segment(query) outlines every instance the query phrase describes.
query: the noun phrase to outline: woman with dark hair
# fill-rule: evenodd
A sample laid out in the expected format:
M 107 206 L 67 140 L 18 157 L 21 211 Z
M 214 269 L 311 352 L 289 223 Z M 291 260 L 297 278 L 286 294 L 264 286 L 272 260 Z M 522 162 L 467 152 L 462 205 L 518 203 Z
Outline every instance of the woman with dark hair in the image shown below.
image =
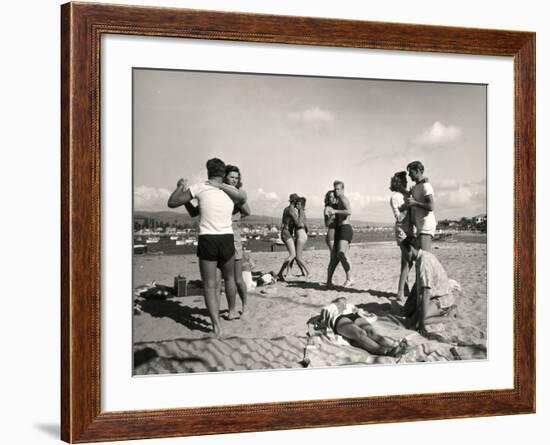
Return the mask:
M 394 174 L 391 179 L 390 184 L 390 189 L 392 192 L 390 199 L 390 205 L 392 209 L 395 220 L 395 233 L 396 241 L 401 250 L 401 268 L 398 286 L 397 297 L 400 302 L 405 302 L 405 287 L 407 283 L 408 275 L 411 265 L 407 259 L 406 254 L 403 248 L 402 244 L 404 240 L 413 237 L 411 223 L 408 210 L 406 203 L 406 198 L 410 197 L 407 188 L 407 172 L 402 171 Z
M 330 252 L 331 260 L 333 255 L 335 235 L 335 231 L 337 223 L 336 215 L 329 209 L 336 209 L 337 205 L 337 199 L 334 190 L 330 190 L 325 194 L 324 203 L 324 210 L 323 214 L 324 218 L 325 226 L 327 228 L 327 232 L 325 240 Z
M 244 281 L 243 276 L 242 262 L 243 258 L 243 250 L 241 234 L 241 218 L 250 215 L 250 209 L 246 201 L 240 205 L 235 205 L 232 217 L 232 225 L 234 238 L 235 252 L 235 280 L 239 296 L 241 300 L 242 306 L 241 317 L 245 314 L 247 303 L 247 287 Z M 242 178 L 241 173 L 238 167 L 233 165 L 227 165 L 224 182 L 238 189 L 242 189 Z M 234 315 L 235 314 L 230 314 L 230 318 Z

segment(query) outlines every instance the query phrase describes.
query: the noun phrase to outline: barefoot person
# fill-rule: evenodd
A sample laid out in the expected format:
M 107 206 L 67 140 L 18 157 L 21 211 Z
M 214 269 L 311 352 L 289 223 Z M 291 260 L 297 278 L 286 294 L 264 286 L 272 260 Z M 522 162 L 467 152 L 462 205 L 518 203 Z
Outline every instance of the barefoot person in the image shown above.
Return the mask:
M 392 209 L 395 220 L 395 234 L 397 245 L 401 247 L 403 241 L 408 237 L 412 237 L 411 228 L 411 224 L 408 210 L 404 199 L 410 195 L 407 189 L 407 172 L 402 171 L 394 174 L 391 179 L 390 186 L 392 193 L 390 200 L 390 205 Z M 407 283 L 408 275 L 411 265 L 406 258 L 406 252 L 401 248 L 401 263 L 400 276 L 398 285 L 397 298 L 401 303 L 405 303 L 405 287 Z
M 454 304 L 455 297 L 452 291 L 450 281 L 445 270 L 434 254 L 415 247 L 412 240 L 408 238 L 401 243 L 409 261 L 416 262 L 416 282 L 412 292 L 409 296 L 410 304 L 413 308 L 411 319 L 412 324 L 423 335 L 441 330 L 442 324 L 448 320 L 450 314 L 457 308 Z
M 238 293 L 241 300 L 242 308 L 241 315 L 245 314 L 247 303 L 247 287 L 243 277 L 243 270 L 242 266 L 243 262 L 243 250 L 241 234 L 241 218 L 251 215 L 250 209 L 246 201 L 241 204 L 234 206 L 232 219 L 233 223 L 232 225 L 235 249 L 235 281 Z M 242 182 L 240 170 L 237 166 L 227 164 L 225 172 L 224 183 L 232 186 L 238 189 L 243 193 L 245 193 L 242 187 Z M 185 206 L 190 216 L 194 217 L 200 214 L 199 208 L 189 201 Z M 229 310 L 228 319 L 232 319 L 237 318 L 236 311 L 231 309 L 235 307 L 235 301 L 229 301 L 230 296 L 228 296 L 228 306 Z M 217 295 L 220 296 L 221 286 L 221 271 L 218 267 L 217 280 Z
M 327 245 L 329 249 L 331 260 L 332 261 L 333 252 L 334 248 L 334 241 L 336 225 L 336 215 L 332 211 L 336 209 L 337 201 L 334 190 L 330 190 L 325 194 L 324 205 L 324 209 L 323 213 L 324 221 L 327 232 L 325 239 Z
M 303 257 L 304 248 L 308 238 L 307 229 L 306 208 L 305 210 L 306 199 L 304 196 L 297 199 L 295 206 L 295 211 L 291 211 L 291 217 L 293 218 L 295 226 L 296 248 L 296 255 L 295 260 L 301 270 L 303 275 L 307 278 L 310 278 L 310 273 Z
M 295 227 L 294 220 L 290 213 L 295 213 L 295 205 L 299 197 L 296 193 L 292 193 L 289 197 L 289 204 L 283 211 L 281 229 L 280 227 L 281 238 L 285 245 L 288 251 L 288 256 L 283 263 L 277 276 L 278 280 L 284 281 L 288 272 L 288 266 L 296 257 L 296 249 L 294 237 L 294 231 Z
M 431 251 L 431 245 L 435 234 L 437 223 L 434 213 L 434 192 L 433 188 L 424 175 L 424 165 L 419 161 L 413 161 L 407 165 L 407 170 L 412 181 L 416 183 L 411 192 L 411 197 L 406 199 L 405 201 L 410 210 L 412 222 L 416 230 L 416 235 L 418 242 L 418 247 L 425 251 Z
M 184 181 L 180 180 L 176 189 L 171 195 L 168 201 L 168 207 L 173 208 L 187 204 L 193 199 L 198 200 L 200 216 L 197 255 L 199 259 L 200 272 L 205 292 L 205 301 L 212 323 L 214 332 L 217 336 L 223 334 L 219 318 L 219 303 L 216 291 L 216 267 L 220 266 L 225 283 L 225 290 L 229 301 L 235 302 L 236 296 L 236 288 L 234 274 L 234 260 L 235 250 L 232 226 L 232 215 L 235 204 L 240 205 L 245 201 L 246 195 L 234 187 L 223 183 L 226 165 L 220 159 L 212 158 L 206 164 L 208 175 L 208 181 L 193 185 L 184 191 Z M 230 310 L 235 310 L 233 306 Z
M 408 345 L 406 339 L 398 341 L 383 336 L 377 333 L 373 325 L 377 318 L 376 315 L 367 312 L 353 305 L 348 303 L 345 297 L 340 297 L 333 301 L 322 309 L 320 317 L 320 323 L 324 324 L 330 328 L 335 334 L 340 335 L 350 341 L 353 346 L 359 347 L 372 354 L 396 357 L 404 353 Z
M 342 263 L 346 276 L 344 287 L 349 287 L 354 283 L 351 274 L 351 264 L 348 257 L 349 253 L 349 247 L 353 237 L 353 231 L 350 220 L 351 212 L 351 206 L 349 200 L 344 194 L 344 183 L 341 181 L 334 181 L 334 190 L 337 200 L 336 209 L 333 210 L 329 208 L 327 214 L 336 216 L 336 223 L 334 243 L 334 253 L 328 268 L 327 286 L 333 286 L 332 279 L 338 263 Z
M 241 300 L 242 308 L 241 315 L 245 315 L 247 304 L 247 286 L 243 278 L 243 250 L 241 234 L 241 219 L 251 214 L 248 204 L 245 202 L 239 205 L 235 205 L 232 218 L 232 226 L 234 238 L 235 252 L 235 261 L 234 274 L 238 293 Z M 240 170 L 237 166 L 227 165 L 226 170 L 225 182 L 230 185 L 242 191 L 242 178 Z

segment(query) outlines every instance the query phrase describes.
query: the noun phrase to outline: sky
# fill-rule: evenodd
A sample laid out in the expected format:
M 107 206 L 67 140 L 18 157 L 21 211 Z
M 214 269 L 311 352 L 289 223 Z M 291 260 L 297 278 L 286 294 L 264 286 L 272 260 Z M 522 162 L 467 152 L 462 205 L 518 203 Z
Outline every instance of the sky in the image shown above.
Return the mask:
M 389 204 L 391 176 L 415 159 L 423 162 L 426 175 L 434 188 L 435 212 L 437 220 L 474 216 L 486 212 L 486 89 L 485 85 L 252 74 L 133 69 L 134 153 L 134 206 L 136 210 L 168 210 L 166 203 L 179 178 L 186 178 L 192 183 L 206 180 L 205 162 L 213 156 L 240 167 L 252 214 L 280 217 L 291 192 L 307 197 L 308 217 L 322 217 L 323 196 L 337 179 L 343 181 L 352 207 L 352 221 L 392 222 L 393 216 Z

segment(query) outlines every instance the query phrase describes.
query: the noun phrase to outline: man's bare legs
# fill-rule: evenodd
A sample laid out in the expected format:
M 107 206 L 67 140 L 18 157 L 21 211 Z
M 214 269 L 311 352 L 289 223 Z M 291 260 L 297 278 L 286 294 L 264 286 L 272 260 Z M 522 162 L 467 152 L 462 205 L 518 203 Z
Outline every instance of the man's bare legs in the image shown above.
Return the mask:
M 241 316 L 245 315 L 245 311 L 247 306 L 247 287 L 244 281 L 242 271 L 242 260 L 234 260 L 234 272 L 235 280 L 237 291 L 241 300 L 242 307 Z
M 418 236 L 418 248 L 419 248 L 425 251 L 431 252 L 432 248 L 432 242 L 433 238 L 431 235 L 427 234 L 421 234 L 419 235 Z
M 291 261 L 296 258 L 296 252 L 294 240 L 293 238 L 288 238 L 285 242 L 286 247 L 289 253 L 288 257 L 283 263 L 277 277 L 280 280 L 284 281 L 285 277 L 288 272 L 288 267 Z
M 346 274 L 346 280 L 343 287 L 349 286 L 353 284 L 353 280 L 351 276 L 351 264 L 348 257 L 350 244 L 347 240 L 339 240 L 338 245 L 338 249 L 337 256 L 338 260 L 342 265 Z
M 203 283 L 205 295 L 205 301 L 212 323 L 214 333 L 218 336 L 222 336 L 222 331 L 219 316 L 219 295 L 217 291 L 217 261 L 208 261 L 199 259 L 199 265 L 201 277 Z

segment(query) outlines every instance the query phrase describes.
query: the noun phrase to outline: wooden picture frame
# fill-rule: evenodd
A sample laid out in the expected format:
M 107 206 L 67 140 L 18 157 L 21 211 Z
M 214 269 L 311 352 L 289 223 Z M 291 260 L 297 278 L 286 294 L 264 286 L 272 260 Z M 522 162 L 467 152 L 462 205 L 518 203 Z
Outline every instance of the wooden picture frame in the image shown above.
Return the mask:
M 434 419 L 533 413 L 535 409 L 535 39 L 535 33 L 312 18 L 83 3 L 69 3 L 61 6 L 61 111 L 61 145 L 62 153 L 61 204 L 61 299 L 61 438 L 70 443 L 332 426 Z M 363 48 L 503 56 L 513 57 L 515 81 L 514 273 L 514 389 L 273 403 L 122 412 L 102 412 L 100 401 L 100 233 L 100 72 L 101 38 L 102 34 L 116 34 Z

